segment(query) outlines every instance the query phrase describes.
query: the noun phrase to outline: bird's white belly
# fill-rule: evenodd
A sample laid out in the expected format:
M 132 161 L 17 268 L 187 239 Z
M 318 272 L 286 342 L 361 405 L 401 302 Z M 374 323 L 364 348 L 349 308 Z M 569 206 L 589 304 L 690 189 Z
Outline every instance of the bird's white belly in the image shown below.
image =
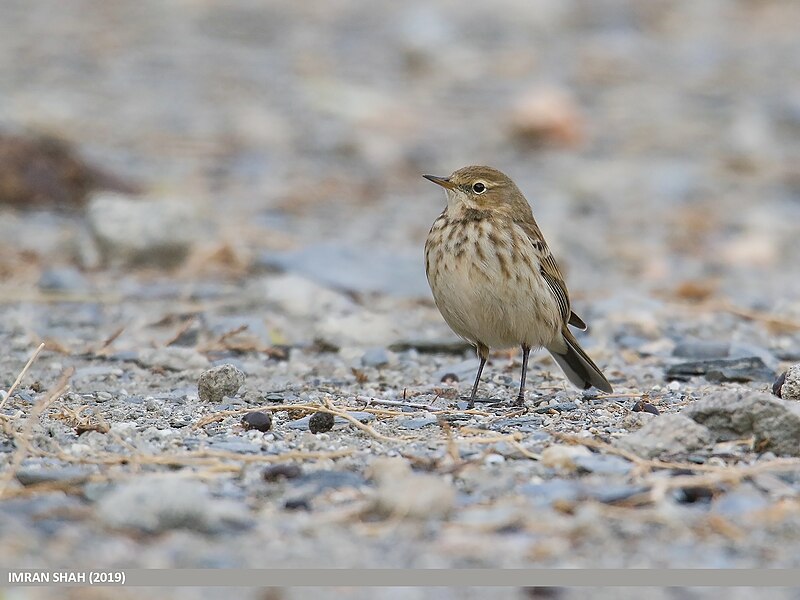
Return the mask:
M 550 288 L 539 272 L 538 260 L 530 255 L 526 261 L 513 257 L 511 245 L 492 245 L 479 241 L 482 247 L 482 261 L 472 253 L 456 254 L 445 247 L 429 252 L 429 279 L 436 304 L 449 326 L 460 336 L 474 343 L 479 343 L 492 348 L 507 348 L 524 344 L 531 347 L 547 346 L 561 333 L 561 317 L 557 302 Z

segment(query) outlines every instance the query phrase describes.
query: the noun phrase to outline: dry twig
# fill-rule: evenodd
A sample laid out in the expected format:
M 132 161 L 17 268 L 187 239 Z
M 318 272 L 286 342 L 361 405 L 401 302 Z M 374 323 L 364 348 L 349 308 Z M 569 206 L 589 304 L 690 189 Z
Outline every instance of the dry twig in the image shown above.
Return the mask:
M 75 369 L 71 367 L 64 370 L 58 380 L 50 389 L 43 400 L 34 405 L 21 431 L 14 436 L 17 447 L 6 471 L 0 479 L 0 498 L 4 497 L 5 491 L 14 475 L 31 448 L 30 437 L 34 426 L 43 412 L 68 389 L 71 376 Z
M 33 363 L 37 358 L 45 346 L 45 343 L 41 343 L 33 353 L 6 394 L 6 395 L 0 402 L 0 409 L 1 411 L 6 402 L 12 395 Z

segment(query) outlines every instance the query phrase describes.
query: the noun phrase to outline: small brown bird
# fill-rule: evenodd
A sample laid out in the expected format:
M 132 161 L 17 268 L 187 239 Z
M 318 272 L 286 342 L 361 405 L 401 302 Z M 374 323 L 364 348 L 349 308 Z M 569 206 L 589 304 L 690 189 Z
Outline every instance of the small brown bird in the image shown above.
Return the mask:
M 446 189 L 447 207 L 433 223 L 425 245 L 426 273 L 437 306 L 448 325 L 456 334 L 475 345 L 480 362 L 468 407 L 473 408 L 480 379 L 490 348 L 507 348 L 518 346 L 522 348 L 522 370 L 517 404 L 523 403 L 529 353 L 532 348 L 546 347 L 572 384 L 582 389 L 593 387 L 610 393 L 613 389 L 600 370 L 579 345 L 568 325 L 585 330 L 587 325 L 571 309 L 568 292 L 562 275 L 533 216 L 530 205 L 512 180 L 500 171 L 486 166 L 469 166 L 458 170 L 448 177 L 423 176 Z

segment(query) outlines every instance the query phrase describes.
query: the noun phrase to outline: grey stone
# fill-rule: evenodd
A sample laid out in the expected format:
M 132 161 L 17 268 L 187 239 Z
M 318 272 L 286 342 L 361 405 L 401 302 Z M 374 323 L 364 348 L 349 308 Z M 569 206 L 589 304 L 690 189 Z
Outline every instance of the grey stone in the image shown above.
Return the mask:
M 172 267 L 182 263 L 201 230 L 191 202 L 181 202 L 135 198 L 113 193 L 104 192 L 96 195 L 91 199 L 87 208 L 87 215 L 89 227 L 100 251 L 103 262 L 108 265 L 123 266 L 150 265 L 164 267 Z
M 800 364 L 794 364 L 786 372 L 785 377 L 780 389 L 782 399 L 787 400 L 796 401 L 800 400 Z
M 169 423 L 172 427 L 177 429 L 181 428 L 186 427 L 192 424 L 193 420 L 192 416 L 188 414 L 182 413 L 174 413 L 169 416 Z
M 80 271 L 73 267 L 52 267 L 45 270 L 41 275 L 38 282 L 39 289 L 43 291 L 64 292 L 77 292 L 89 289 L 89 283 Z
M 654 418 L 639 430 L 615 441 L 615 445 L 634 453 L 639 456 L 646 458 L 652 458 L 662 455 L 671 455 L 692 452 L 704 447 L 712 442 L 712 436 L 708 429 L 682 414 L 665 414 Z
M 223 439 L 219 440 L 213 439 L 209 441 L 210 449 L 218 451 L 247 454 L 253 454 L 261 452 L 261 445 L 238 439 Z
M 135 529 L 150 533 L 157 533 L 174 529 L 185 529 L 212 534 L 244 528 L 252 523 L 245 505 L 236 502 L 214 498 L 205 485 L 199 482 L 173 476 L 145 476 L 131 482 L 123 484 L 101 497 L 97 504 L 97 516 L 102 524 L 112 528 Z
M 731 391 L 711 393 L 687 407 L 682 414 L 705 426 L 715 435 L 717 440 L 724 441 L 754 436 L 756 446 L 763 451 L 771 451 L 778 455 L 800 456 L 800 404 L 777 398 L 769 393 L 746 390 Z
M 568 412 L 573 411 L 578 409 L 578 405 L 574 402 L 559 402 L 561 403 L 552 404 L 539 407 L 535 409 L 535 413 L 544 414 L 548 413 L 553 410 L 560 412 Z
M 527 415 L 519 417 L 500 419 L 493 422 L 489 425 L 489 429 L 496 431 L 519 431 L 525 433 L 530 433 L 539 432 L 544 421 L 544 417 L 535 415 Z
M 418 430 L 431 425 L 436 425 L 438 422 L 435 417 L 421 417 L 417 418 L 403 419 L 396 422 L 397 427 L 412 430 Z
M 688 380 L 695 376 L 705 376 L 707 380 L 717 382 L 773 381 L 775 373 L 768 367 L 760 357 L 752 356 L 748 357 L 708 360 L 701 360 L 681 363 L 668 367 L 666 374 L 666 379 Z
M 581 470 L 593 473 L 607 475 L 624 475 L 629 473 L 633 466 L 631 462 L 619 456 L 593 453 L 587 456 L 578 456 L 573 459 L 576 466 Z
M 234 396 L 245 382 L 246 376 L 239 368 L 231 364 L 224 364 L 204 371 L 200 376 L 198 382 L 198 390 L 199 398 L 202 402 L 215 403 L 219 403 L 226 396 Z
M 307 416 L 297 419 L 291 421 L 286 424 L 286 427 L 290 429 L 301 430 L 309 430 L 309 422 L 312 415 L 307 415 Z
M 26 466 L 19 468 L 15 474 L 16 478 L 22 485 L 27 486 L 46 482 L 69 483 L 84 483 L 90 476 L 93 471 L 85 467 L 73 466 L 67 466 L 56 468 L 33 466 Z
M 364 367 L 379 367 L 387 365 L 390 360 L 390 355 L 386 348 L 380 347 L 368 349 L 362 356 L 361 362 Z

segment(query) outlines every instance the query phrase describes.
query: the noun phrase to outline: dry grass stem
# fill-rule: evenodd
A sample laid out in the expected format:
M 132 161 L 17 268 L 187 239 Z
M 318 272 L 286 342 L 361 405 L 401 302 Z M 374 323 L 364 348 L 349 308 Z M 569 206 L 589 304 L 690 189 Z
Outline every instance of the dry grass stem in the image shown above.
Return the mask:
M 327 412 L 335 416 L 339 416 L 346 420 L 372 437 L 381 441 L 392 442 L 400 442 L 408 440 L 413 438 L 408 436 L 396 437 L 386 436 L 376 431 L 371 427 L 359 421 L 354 417 L 344 411 L 333 408 L 332 403 L 327 399 L 323 399 L 324 408 L 317 408 L 321 412 Z
M 62 371 L 61 375 L 42 400 L 34 405 L 21 431 L 14 435 L 17 447 L 6 471 L 0 479 L 0 498 L 4 497 L 9 484 L 24 459 L 32 448 L 30 441 L 31 433 L 41 414 L 68 389 L 70 379 L 74 372 L 74 368 L 70 367 Z
M 18 375 L 16 379 L 0 403 L 0 411 L 4 407 L 7 401 L 12 395 L 22 380 L 45 346 L 45 342 L 40 344 L 33 353 Z
M 374 398 L 363 396 L 356 396 L 356 400 L 364 402 L 368 408 L 372 404 L 376 404 L 390 406 L 395 406 L 412 408 L 432 412 L 439 410 L 441 410 L 436 407 L 429 405 L 418 403 L 403 401 L 387 400 Z

